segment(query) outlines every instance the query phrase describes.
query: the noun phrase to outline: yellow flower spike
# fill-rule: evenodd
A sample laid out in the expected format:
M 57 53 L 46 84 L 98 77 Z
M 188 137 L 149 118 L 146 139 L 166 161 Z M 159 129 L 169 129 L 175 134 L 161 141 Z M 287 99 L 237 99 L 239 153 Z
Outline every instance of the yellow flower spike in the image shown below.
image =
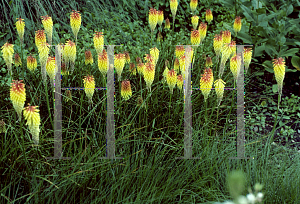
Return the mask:
M 230 46 L 230 48 L 231 52 L 230 57 L 235 55 L 236 53 L 236 42 L 235 41 L 231 41 Z
M 194 58 L 193 60 L 194 54 L 193 56 L 194 52 L 192 47 L 190 47 L 191 51 L 190 49 L 190 53 L 191 59 L 193 64 L 194 62 Z
M 144 79 L 146 83 L 148 90 L 149 88 L 151 92 L 151 86 L 154 80 L 155 72 L 155 67 L 153 63 L 149 62 L 145 64 L 147 65 L 146 66 L 144 72 Z
M 168 18 L 165 20 L 165 27 L 166 29 L 170 29 L 170 22 Z
M 285 75 L 285 64 L 284 59 L 280 57 L 281 58 L 275 59 L 273 59 L 273 65 L 275 76 L 278 86 L 278 92 L 280 96 L 282 95 L 282 91 L 283 83 Z
M 49 45 L 46 43 L 42 43 L 41 45 L 40 43 L 39 50 L 39 56 L 41 67 L 42 76 L 44 84 L 45 86 L 47 81 L 46 72 L 46 65 L 48 57 L 49 51 Z
M 223 97 L 225 84 L 227 84 L 221 79 L 219 79 L 214 82 L 215 89 L 217 96 L 218 102 L 218 106 L 219 106 Z
M 241 23 L 241 17 L 239 16 L 237 16 L 235 20 L 234 25 L 233 27 L 235 32 L 238 33 L 241 29 L 242 24 Z
M 45 16 L 41 16 L 42 20 L 42 23 L 45 29 L 45 33 L 46 32 L 49 44 L 52 45 L 52 39 L 53 27 L 53 23 L 52 18 L 47 15 Z
M 181 70 L 179 70 L 180 66 L 179 59 L 177 58 L 175 58 L 174 65 L 174 70 L 177 72 Z
M 220 56 L 223 44 L 223 40 L 222 35 L 220 35 L 216 34 L 214 38 L 213 47 L 214 45 L 214 51 L 216 52 L 217 58 Z
M 229 43 L 231 43 L 231 32 L 228 30 L 227 30 L 222 33 L 223 41 L 224 44 Z
M 17 18 L 18 22 L 17 20 L 16 25 L 17 30 L 21 43 L 23 43 L 24 35 L 25 26 L 25 22 L 22 20 L 25 20 L 21 18 Z
M 19 80 L 13 80 L 13 83 L 11 83 L 10 96 L 10 98 L 11 102 L 12 100 L 13 106 L 19 117 L 19 121 L 21 121 L 22 111 L 23 108 L 25 103 L 26 98 L 25 85 L 25 84 L 21 82 L 24 80 L 17 81 Z
M 201 41 L 200 34 L 198 30 L 194 30 L 194 28 L 191 32 L 191 44 L 194 45 L 199 45 Z
M 195 31 L 198 25 L 199 17 L 195 15 L 193 17 L 192 15 L 192 20 L 191 20 L 193 27 L 193 28 Z
M 207 10 L 206 11 L 206 20 L 210 25 L 210 23 L 213 19 L 213 17 L 212 13 L 210 9 L 209 9 Z
M 97 54 L 99 54 L 103 52 L 104 46 L 104 36 L 102 34 L 104 33 L 100 32 L 94 31 L 97 33 L 95 34 L 94 35 L 93 40 L 94 42 L 94 46 L 96 50 Z
M 56 70 L 55 61 L 55 57 L 50 57 L 52 56 L 48 57 L 46 67 L 46 71 L 50 79 L 50 81 L 53 88 L 54 86 L 54 82 Z
M 164 19 L 164 16 L 163 11 L 159 10 L 158 11 L 158 21 L 157 22 L 160 27 L 162 26 L 162 23 Z
M 89 65 L 88 64 L 92 65 L 93 63 L 93 58 L 92 54 L 90 50 L 86 50 L 85 53 L 85 65 Z
M 206 35 L 207 29 L 207 24 L 203 22 L 201 22 L 201 24 L 199 26 L 199 31 L 201 39 L 200 39 L 201 41 L 202 43 Z
M 126 51 L 124 52 L 125 56 L 126 63 L 130 63 L 130 56 L 128 52 Z
M 235 80 L 237 81 L 238 75 L 240 71 L 241 63 L 241 57 L 240 55 L 236 55 L 236 54 L 231 58 L 230 63 L 230 69 L 233 75 Z
M 252 51 L 251 49 L 253 48 L 248 47 L 250 48 L 245 48 L 244 46 L 244 61 L 246 74 L 249 67 L 251 61 L 252 55 Z
M 224 44 L 222 48 L 222 54 L 221 61 L 220 65 L 219 78 L 221 78 L 224 71 L 225 66 L 226 62 L 230 56 L 231 53 L 230 44 Z
M 143 75 L 144 74 L 145 64 L 141 62 L 137 65 L 137 70 L 139 74 Z
M 105 50 L 104 48 L 102 53 L 98 55 L 98 66 L 99 70 L 102 74 L 105 79 L 105 77 L 106 76 L 108 69 L 108 59 L 107 54 Z
M 89 75 L 87 76 L 85 76 L 83 80 L 84 84 L 85 92 L 89 100 L 89 103 L 92 104 L 92 98 L 94 93 L 95 85 L 94 77 L 91 74 L 91 76 Z
M 155 63 L 154 57 L 150 54 L 145 54 L 145 57 L 144 58 L 147 64 L 149 62 L 153 64 Z
M 210 92 L 212 88 L 213 80 L 214 80 L 213 78 L 213 74 L 211 69 L 210 68 L 206 68 L 204 71 L 204 75 L 203 73 L 202 76 L 200 80 L 200 89 L 202 92 L 202 93 L 204 96 L 205 101 L 206 101 Z
M 18 53 L 17 52 L 14 56 L 14 63 L 16 67 L 20 66 L 22 63 L 21 59 Z
M 158 22 L 158 13 L 156 9 L 152 8 L 150 8 L 149 15 L 149 22 L 150 28 L 152 33 L 153 32 Z
M 179 60 L 180 66 L 180 68 L 181 74 L 185 75 L 184 74 L 185 70 L 185 55 L 183 55 Z
M 132 92 L 130 82 L 131 81 L 125 80 L 123 82 L 122 80 L 121 89 L 121 96 L 126 100 L 127 100 L 132 96 Z
M 135 64 L 134 63 L 130 63 L 129 69 L 132 75 L 136 76 L 136 71 Z
M 40 43 L 39 50 L 39 58 L 41 65 L 41 66 L 45 66 L 47 62 L 49 51 L 49 45 L 46 43 L 42 43 L 41 45 Z
M 159 50 L 155 47 L 150 49 L 150 54 L 153 58 L 155 67 L 157 63 L 159 58 Z
M 76 40 L 77 38 L 77 37 L 81 24 L 81 13 L 80 15 L 79 11 L 71 10 L 73 11 L 70 15 L 70 23 L 72 30 L 73 33 L 75 37 Z
M 34 57 L 30 54 L 31 55 L 27 57 L 27 68 L 32 72 L 34 72 L 37 67 L 37 61 L 35 57 Z
M 177 78 L 177 85 L 180 90 L 181 91 L 182 91 L 183 83 L 183 79 L 182 75 L 178 75 Z
M 185 52 L 184 46 L 176 46 L 175 52 L 176 58 L 180 59 L 184 54 Z
M 198 2 L 198 0 L 191 0 L 190 5 L 191 10 L 193 13 L 196 9 Z
M 116 71 L 118 75 L 118 79 L 119 81 L 121 80 L 121 76 L 123 69 L 125 65 L 125 54 L 119 53 L 120 54 L 115 54 L 114 59 L 115 60 L 114 63 Z
M 207 57 L 206 59 L 206 63 L 205 66 L 208 67 L 212 66 L 213 65 L 211 57 Z
M 2 51 L 1 50 L 2 54 L 2 55 L 5 61 L 8 68 L 8 73 L 9 71 L 12 76 L 12 71 L 11 67 L 13 62 L 13 57 L 14 51 L 13 47 L 15 46 L 12 44 L 10 44 L 7 42 L 1 47 Z
M 74 66 L 76 57 L 76 47 L 75 43 L 69 40 L 68 40 L 65 45 L 64 50 L 64 55 L 67 68 L 68 68 L 69 64 L 70 61 L 71 63 L 71 72 L 72 74 L 74 70 Z
M 65 53 L 69 53 L 67 54 L 69 57 L 70 62 L 71 62 L 75 63 L 76 55 L 76 47 L 75 43 L 69 40 L 68 42 L 67 40 L 67 46 L 65 48 Z
M 176 16 L 177 9 L 178 5 L 178 1 L 176 0 L 170 0 L 170 5 L 171 11 L 173 18 Z
M 39 137 L 40 129 L 39 127 L 41 122 L 40 121 L 40 117 L 39 110 L 36 108 L 39 106 L 32 106 L 31 107 L 29 103 L 28 106 L 23 109 L 23 114 L 26 120 L 27 120 L 26 125 L 28 125 L 30 131 L 32 135 L 32 140 L 33 140 L 35 145 L 38 145 L 39 143 Z
M 35 37 L 35 43 L 38 49 L 40 49 L 40 46 L 44 43 L 46 43 L 46 38 L 45 31 L 43 30 L 38 30 L 37 32 L 36 30 Z
M 173 94 L 173 90 L 176 85 L 177 81 L 177 74 L 175 70 L 173 69 L 168 72 L 166 77 L 167 83 L 170 89 L 171 93 L 172 94 Z
M 163 80 L 164 82 L 168 81 L 166 80 L 167 76 L 167 75 L 169 71 L 168 67 L 166 66 L 164 71 L 163 74 L 163 78 L 164 76 Z

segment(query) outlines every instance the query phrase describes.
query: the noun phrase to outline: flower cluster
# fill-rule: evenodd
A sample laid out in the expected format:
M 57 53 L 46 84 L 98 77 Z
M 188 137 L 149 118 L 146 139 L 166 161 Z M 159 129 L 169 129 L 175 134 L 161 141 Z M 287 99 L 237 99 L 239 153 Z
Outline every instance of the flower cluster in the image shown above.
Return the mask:
M 206 101 L 210 92 L 212 88 L 214 78 L 213 80 L 213 73 L 211 69 L 210 68 L 206 68 L 204 71 L 204 75 L 203 73 L 202 76 L 200 80 L 200 89 L 202 92 L 202 93 L 204 96 L 205 101 Z
M 115 54 L 114 59 L 114 64 L 116 71 L 118 75 L 118 79 L 120 82 L 122 72 L 125 65 L 126 60 L 125 59 L 125 54 L 121 53 L 117 54 Z
M 121 89 L 121 96 L 126 100 L 127 100 L 132 96 L 132 92 L 130 82 L 131 81 L 125 80 L 123 82 L 122 80 Z
M 17 30 L 21 43 L 23 43 L 24 33 L 25 26 L 25 22 L 23 20 L 25 19 L 20 18 L 16 18 L 19 20 L 16 22 L 16 26 Z
M 19 117 L 19 121 L 21 121 L 22 110 L 24 106 L 26 98 L 25 86 L 24 83 L 21 82 L 24 80 L 17 81 L 19 80 L 13 80 L 13 82 L 11 86 L 10 93 L 10 98 L 13 104 L 13 106 L 17 113 Z
M 40 117 L 39 110 L 35 108 L 39 107 L 37 106 L 30 106 L 30 104 L 28 104 L 29 106 L 24 108 L 23 113 L 24 116 L 27 121 L 26 124 L 26 126 L 27 124 L 32 135 L 32 138 L 36 146 L 37 145 L 39 144 L 39 136 L 40 128 L 39 130 L 40 122 Z
M 53 27 L 53 23 L 52 18 L 47 15 L 45 16 L 40 17 L 42 18 L 42 23 L 45 29 L 46 34 L 47 34 L 48 39 L 50 46 L 52 43 L 52 37 Z

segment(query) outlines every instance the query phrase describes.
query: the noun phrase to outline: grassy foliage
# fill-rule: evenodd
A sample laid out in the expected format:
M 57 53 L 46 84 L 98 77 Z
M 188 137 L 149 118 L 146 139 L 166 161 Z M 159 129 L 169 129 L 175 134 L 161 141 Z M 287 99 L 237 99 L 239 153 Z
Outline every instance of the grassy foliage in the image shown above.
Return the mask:
M 13 78 L 8 76 L 4 59 L 0 57 L 1 75 L 1 117 L 6 123 L 6 133 L 0 133 L 1 153 L 1 203 L 178 203 L 210 203 L 232 199 L 227 179 L 232 170 L 242 170 L 245 174 L 245 190 L 239 193 L 244 194 L 258 182 L 264 184 L 264 203 L 298 203 L 299 152 L 268 141 L 273 126 L 265 132 L 263 109 L 267 106 L 272 126 L 278 103 L 273 104 L 271 99 L 261 106 L 257 105 L 257 110 L 249 110 L 250 119 L 246 117 L 245 130 L 246 134 L 245 155 L 254 159 L 243 160 L 227 158 L 236 156 L 236 91 L 225 90 L 221 106 L 217 110 L 215 90 L 211 90 L 206 108 L 201 91 L 193 90 L 192 98 L 193 112 L 193 157 L 202 157 L 195 160 L 179 160 L 174 158 L 184 156 L 184 102 L 183 93 L 176 87 L 172 95 L 162 76 L 167 59 L 170 64 L 169 69 L 173 69 L 175 46 L 181 44 L 190 44 L 191 16 L 189 1 L 183 0 L 179 2 L 174 31 L 164 29 L 164 22 L 162 28 L 156 27 L 153 42 L 147 17 L 151 6 L 164 11 L 164 18 L 173 19 L 168 1 L 100 1 L 92 0 L 83 2 L 69 1 L 35 1 L 2 1 L 0 6 L 3 30 L 0 41 L 1 47 L 7 40 L 14 45 L 15 52 L 22 53 L 22 66 L 18 67 L 13 66 Z M 64 43 L 69 39 L 75 40 L 69 22 L 70 11 L 79 10 L 82 15 L 82 24 L 79 32 L 74 74 L 62 78 L 62 87 L 83 87 L 83 77 L 90 73 L 94 76 L 96 87 L 106 87 L 106 80 L 97 68 L 97 60 L 92 38 L 95 31 L 104 32 L 104 44 L 124 45 L 115 47 L 115 53 L 122 53 L 127 50 L 133 63 L 138 56 L 144 61 L 145 54 L 149 54 L 149 49 L 155 46 L 160 50 L 159 59 L 155 69 L 155 78 L 150 91 L 146 89 L 146 83 L 140 75 L 132 76 L 127 63 L 122 74 L 122 80 L 126 79 L 130 80 L 133 94 L 130 100 L 126 101 L 121 98 L 121 82 L 115 81 L 115 115 L 116 157 L 125 157 L 121 160 L 101 160 L 97 157 L 104 157 L 106 152 L 105 136 L 106 132 L 106 91 L 96 89 L 93 98 L 93 105 L 89 106 L 88 99 L 83 90 L 72 90 L 72 99 L 66 102 L 66 92 L 62 92 L 63 109 L 62 134 L 63 156 L 72 158 L 68 160 L 47 160 L 46 157 L 53 157 L 54 131 L 54 93 L 49 83 L 46 90 L 42 82 L 40 67 L 32 74 L 26 67 L 26 58 L 31 52 L 38 58 L 38 51 L 34 42 L 34 32 L 42 27 L 40 16 L 51 15 L 54 22 L 53 44 Z M 213 63 L 212 69 L 216 80 L 219 68 L 213 48 L 213 37 L 229 25 L 233 25 L 234 14 L 219 3 L 212 4 L 208 7 L 203 3 L 199 3 L 196 12 L 200 18 L 199 23 L 205 20 L 205 9 L 212 9 L 214 18 L 208 29 L 203 45 L 198 47 L 192 70 L 193 87 L 199 87 L 200 79 L 203 73 L 206 57 L 211 56 Z M 17 116 L 9 98 L 9 92 L 11 79 L 24 79 L 26 91 L 26 102 L 39 107 L 41 117 L 40 142 L 39 147 L 32 147 L 31 135 L 23 118 L 21 122 L 16 121 Z M 26 21 L 24 45 L 20 45 L 14 22 L 20 15 Z M 233 77 L 227 62 L 223 78 L 227 87 L 234 87 Z M 297 104 L 293 98 L 281 107 L 291 111 L 290 117 L 296 117 Z M 275 133 L 289 134 L 287 124 L 280 118 Z M 84 53 L 87 49 L 91 50 L 94 57 L 94 64 L 86 66 Z M 245 76 L 245 87 L 250 86 L 257 76 L 253 74 Z M 249 31 L 246 20 L 242 19 L 242 32 Z M 163 36 L 163 42 L 155 41 L 159 30 Z M 245 106 L 258 102 L 246 97 Z M 238 44 L 243 44 L 242 40 L 232 35 L 232 40 L 236 40 Z M 138 96 L 143 98 L 142 106 L 138 106 Z M 50 55 L 55 56 L 55 50 L 52 46 Z M 259 134 L 253 130 L 258 125 Z M 270 89 L 266 94 L 273 95 Z M 281 111 L 278 116 L 285 116 Z

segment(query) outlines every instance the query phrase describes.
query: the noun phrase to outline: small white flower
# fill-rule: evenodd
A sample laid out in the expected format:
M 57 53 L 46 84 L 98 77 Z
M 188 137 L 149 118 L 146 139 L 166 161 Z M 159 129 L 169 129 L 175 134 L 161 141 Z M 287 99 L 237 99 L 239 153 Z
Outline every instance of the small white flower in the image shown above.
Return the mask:
M 259 202 L 261 202 L 263 197 L 263 193 L 259 192 L 258 194 L 257 192 L 256 200 Z
M 234 204 L 234 202 L 230 201 L 225 201 L 224 204 Z
M 237 203 L 240 204 L 248 204 L 248 201 L 246 197 L 244 196 L 239 196 L 237 200 Z
M 227 201 L 223 202 L 223 204 L 234 204 L 234 202 L 230 201 Z
M 252 194 L 248 194 L 247 197 L 248 201 L 252 204 L 256 203 L 255 202 L 255 196 L 251 193 Z

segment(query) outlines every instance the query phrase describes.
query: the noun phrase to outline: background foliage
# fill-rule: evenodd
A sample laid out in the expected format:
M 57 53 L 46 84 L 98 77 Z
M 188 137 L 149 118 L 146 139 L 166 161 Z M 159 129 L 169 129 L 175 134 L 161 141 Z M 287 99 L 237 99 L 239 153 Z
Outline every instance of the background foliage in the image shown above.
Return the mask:
M 205 10 L 211 8 L 214 18 L 208 29 L 204 46 L 200 48 L 192 72 L 193 86 L 198 87 L 205 61 L 204 56 L 211 56 L 215 63 L 215 55 L 212 44 L 214 35 L 228 28 L 232 33 L 232 37 L 239 44 L 253 44 L 253 55 L 249 74 L 245 76 L 246 157 L 254 157 L 254 160 L 228 160 L 229 156 L 236 156 L 235 141 L 235 111 L 232 107 L 236 95 L 229 91 L 225 92 L 218 120 L 215 113 L 215 92 L 211 92 L 208 108 L 209 124 L 204 126 L 204 99 L 199 91 L 193 91 L 193 146 L 194 156 L 203 158 L 197 161 L 173 159 L 183 156 L 183 97 L 177 88 L 170 101 L 169 87 L 161 82 L 164 65 L 166 58 L 173 66 L 175 45 L 182 44 L 190 44 L 191 16 L 188 0 L 180 0 L 175 22 L 175 34 L 162 28 L 163 43 L 154 42 L 161 52 L 151 96 L 146 92 L 144 80 L 141 87 L 139 77 L 131 76 L 127 66 L 121 79 L 130 78 L 134 94 L 129 102 L 123 101 L 119 95 L 120 85 L 116 82 L 116 106 L 115 110 L 116 132 L 116 156 L 124 155 L 124 160 L 113 162 L 100 160 L 96 157 L 105 155 L 105 137 L 106 97 L 104 92 L 96 91 L 93 98 L 95 106 L 89 108 L 85 95 L 79 91 L 72 92 L 73 100 L 63 103 L 63 142 L 64 156 L 71 156 L 73 160 L 49 161 L 44 158 L 53 154 L 53 125 L 50 121 L 53 114 L 53 108 L 47 110 L 46 97 L 53 97 L 53 91 L 47 90 L 47 96 L 40 79 L 40 70 L 33 75 L 28 72 L 23 58 L 24 67 L 14 70 L 14 78 L 25 79 L 28 96 L 26 103 L 38 105 L 42 117 L 41 134 L 42 148 L 37 151 L 30 146 L 30 135 L 24 124 L 18 124 L 14 119 L 15 113 L 9 98 L 9 89 L 10 83 L 3 58 L 0 56 L 1 78 L 1 117 L 7 122 L 7 133 L 1 135 L 1 202 L 13 202 L 17 203 L 47 201 L 58 203 L 69 202 L 110 203 L 136 203 L 140 202 L 167 203 L 181 202 L 202 203 L 224 200 L 230 198 L 225 184 L 227 176 L 232 169 L 241 169 L 247 174 L 246 183 L 247 187 L 259 182 L 264 183 L 265 203 L 297 203 L 299 180 L 297 176 L 299 172 L 299 151 L 300 134 L 298 106 L 299 96 L 299 52 L 300 36 L 299 15 L 300 5 L 298 0 L 288 1 L 207 1 L 199 2 L 196 13 L 200 17 L 199 22 L 205 21 Z M 25 44 L 22 50 L 24 57 L 37 52 L 34 40 L 35 31 L 42 28 L 40 16 L 51 15 L 54 21 L 53 44 L 64 43 L 69 39 L 75 40 L 69 25 L 69 16 L 72 10 L 79 10 L 82 15 L 82 23 L 78 37 L 77 57 L 74 74 L 62 82 L 64 86 L 83 86 L 82 79 L 90 70 L 95 77 L 97 87 L 105 86 L 96 64 L 88 68 L 84 66 L 84 50 L 91 49 L 95 57 L 92 40 L 94 31 L 104 31 L 105 45 L 114 44 L 125 46 L 115 48 L 115 53 L 130 51 L 131 62 L 149 52 L 151 47 L 148 14 L 150 6 L 164 11 L 165 18 L 172 20 L 169 1 L 126 1 L 78 1 L 2 0 L 0 7 L 0 17 L 1 21 L 0 42 L 1 47 L 6 41 L 14 44 L 15 52 L 22 52 L 15 26 L 16 18 L 21 17 L 25 20 Z M 283 90 L 283 101 L 280 107 L 279 125 L 276 129 L 276 141 L 270 146 L 265 141 L 274 124 L 277 92 L 271 60 L 278 57 L 285 57 L 287 67 Z M 232 26 L 236 15 L 242 17 L 242 29 L 235 38 Z M 227 87 L 233 87 L 232 75 L 227 68 L 224 78 Z M 147 110 L 136 106 L 136 98 L 142 94 Z M 205 127 L 209 127 L 211 132 L 216 134 L 205 137 L 204 132 Z M 159 28 L 154 31 L 156 37 Z M 54 56 L 54 48 L 50 52 Z M 53 101 L 49 100 L 52 108 Z

